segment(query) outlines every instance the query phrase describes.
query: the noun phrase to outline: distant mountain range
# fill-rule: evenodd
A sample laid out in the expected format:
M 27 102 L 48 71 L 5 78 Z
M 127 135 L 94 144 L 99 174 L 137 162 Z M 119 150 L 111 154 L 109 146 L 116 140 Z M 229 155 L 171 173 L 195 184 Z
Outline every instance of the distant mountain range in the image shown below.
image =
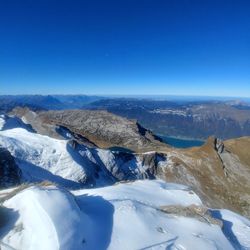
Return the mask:
M 4 112 L 9 111 L 18 106 L 31 108 L 35 110 L 53 110 L 72 109 L 76 109 L 81 108 L 85 105 L 90 103 L 105 98 L 103 97 L 96 96 L 78 95 L 0 95 L 0 111 Z
M 115 114 L 131 119 L 135 119 L 145 127 L 151 130 L 156 134 L 166 135 L 180 137 L 201 139 L 205 139 L 212 135 L 224 139 L 250 135 L 250 105 L 247 103 L 235 101 L 197 101 L 193 102 L 189 101 L 177 101 L 173 102 L 167 101 L 128 99 L 102 99 L 88 105 L 94 109 L 104 109 Z
M 58 110 L 79 109 L 104 110 L 124 117 L 130 119 L 135 119 L 146 128 L 151 130 L 156 134 L 166 136 L 184 137 L 194 139 L 206 139 L 211 135 L 224 139 L 228 139 L 237 137 L 250 135 L 250 103 L 239 100 L 218 100 L 220 101 L 212 100 L 183 99 L 172 99 L 172 101 L 134 98 L 110 98 L 98 96 L 76 95 L 50 95 L 46 96 L 40 95 L 5 95 L 0 97 L 0 112 L 5 113 L 9 112 L 14 108 L 18 106 L 23 107 L 27 107 L 33 110 Z
M 86 249 L 120 249 L 121 244 L 126 244 L 124 249 L 148 249 L 158 247 L 170 248 L 181 245 L 188 249 L 193 249 L 192 244 L 198 249 L 249 249 L 250 221 L 242 216 L 250 217 L 250 157 L 249 153 L 250 137 L 222 141 L 211 136 L 203 146 L 186 149 L 177 149 L 164 144 L 152 133 L 138 123 L 105 111 L 95 110 L 63 110 L 37 111 L 19 107 L 4 115 L 0 115 L 0 188 L 0 221 L 1 249 L 45 249 Z M 172 241 L 166 240 L 166 235 Z

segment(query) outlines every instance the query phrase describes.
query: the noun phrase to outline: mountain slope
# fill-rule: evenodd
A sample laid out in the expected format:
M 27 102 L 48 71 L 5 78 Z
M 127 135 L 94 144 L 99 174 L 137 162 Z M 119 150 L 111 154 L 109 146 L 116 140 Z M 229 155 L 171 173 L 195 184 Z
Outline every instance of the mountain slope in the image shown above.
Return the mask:
M 209 209 L 205 206 L 220 208 L 228 208 L 248 216 L 250 215 L 249 164 L 249 138 L 245 137 L 223 142 L 212 137 L 201 147 L 182 150 L 165 146 L 156 148 L 159 152 L 147 150 L 159 143 L 134 128 L 134 123 L 115 116 L 116 127 L 109 137 L 120 136 L 119 141 L 125 140 L 125 131 L 129 130 L 129 137 L 135 143 L 141 141 L 140 150 L 145 152 L 132 153 L 119 150 L 101 149 L 68 126 L 78 113 L 51 112 L 53 120 L 45 120 L 42 115 L 50 112 L 37 113 L 22 109 L 20 118 L 5 115 L 0 117 L 0 146 L 6 151 L 0 151 L 0 162 L 11 163 L 3 166 L 5 173 L 9 166 L 18 172 L 20 167 L 19 183 L 26 182 L 33 186 L 28 188 L 24 185 L 0 192 L 0 200 L 3 205 L 0 209 L 0 240 L 1 249 L 45 249 L 88 249 L 178 249 L 182 248 L 193 249 L 246 249 L 250 247 L 249 236 L 250 223 L 247 219 L 227 210 Z M 100 138 L 109 131 L 111 122 L 105 122 L 111 115 L 106 113 L 100 117 L 98 111 L 93 132 Z M 91 118 L 96 112 L 86 115 L 90 121 L 85 123 L 83 118 L 76 122 L 73 126 L 82 125 L 88 131 L 91 127 Z M 195 192 L 182 185 L 168 183 L 158 180 L 137 180 L 160 178 L 169 182 L 183 183 L 189 185 Z M 53 134 L 53 137 L 36 133 L 43 129 L 46 134 Z M 59 123 L 58 119 L 67 122 L 66 127 Z M 122 135 L 118 132 L 119 122 L 121 122 Z M 200 198 L 195 193 L 199 194 Z
M 143 154 L 134 154 L 125 152 L 101 149 L 94 147 L 90 147 L 80 144 L 75 139 L 57 139 L 36 133 L 25 129 L 25 123 L 20 127 L 0 131 L 0 145 L 8 150 L 15 159 L 17 165 L 22 171 L 22 180 L 26 182 L 33 182 L 47 180 L 56 183 L 61 186 L 73 188 L 78 188 L 82 186 L 101 186 L 111 184 L 117 181 L 128 180 L 132 180 L 146 178 L 154 178 L 154 173 L 158 165 L 165 161 L 165 157 L 154 152 Z M 6 127 L 11 118 L 6 118 L 7 122 L 5 123 Z M 20 123 L 12 122 L 18 126 Z M 14 116 L 11 121 L 15 120 Z
M 165 180 L 185 184 L 191 186 L 203 199 L 207 205 L 220 208 L 225 207 L 250 217 L 250 164 L 249 157 L 250 139 L 246 137 L 231 140 L 223 142 L 211 136 L 206 143 L 201 147 L 197 147 L 183 150 L 173 149 L 167 153 L 167 164 L 162 167 L 162 169 L 158 169 L 158 175 Z
M 237 214 L 224 210 L 214 210 L 207 213 L 215 217 L 211 222 L 204 220 L 195 209 L 202 208 L 202 203 L 198 196 L 184 186 L 173 184 L 167 184 L 161 181 L 138 181 L 133 183 L 121 184 L 99 189 L 79 190 L 72 193 L 52 186 L 44 187 L 31 187 L 19 193 L 11 199 L 5 201 L 6 213 L 9 219 L 0 231 L 2 238 L 2 249 L 14 248 L 23 249 L 98 249 L 102 250 L 107 249 L 205 249 L 246 249 L 250 246 L 249 238 L 250 222 Z M 193 215 L 184 215 L 164 212 L 161 207 L 171 206 L 181 207 L 194 206 Z M 231 230 L 227 224 L 227 219 L 232 225 Z M 223 224 L 222 229 L 219 224 Z
M 22 110 L 25 114 L 15 122 L 15 117 L 7 118 L 3 128 L 14 128 L 10 124 L 23 127 L 8 130 L 0 131 L 0 142 L 12 155 L 23 172 L 22 179 L 29 182 L 48 180 L 61 186 L 73 188 L 96 186 L 105 186 L 119 181 L 160 178 L 164 180 L 189 185 L 203 198 L 205 204 L 211 207 L 226 208 L 250 217 L 250 176 L 249 151 L 250 143 L 248 137 L 222 142 L 215 138 L 210 138 L 204 146 L 183 150 L 167 147 L 153 147 L 155 141 L 150 141 L 138 147 L 143 153 L 136 153 L 113 150 L 100 149 L 90 141 L 66 128 L 47 121 L 43 124 L 43 118 L 37 113 Z M 105 123 L 98 127 L 99 134 L 105 134 L 110 123 Z M 54 137 L 49 137 L 36 133 L 23 121 L 31 123 L 35 130 L 44 132 Z M 125 140 L 126 130 L 124 126 L 124 137 L 114 130 L 112 136 L 121 137 L 120 141 Z M 130 137 L 136 145 L 137 140 L 148 140 L 138 133 L 136 139 Z M 66 113 L 66 121 L 70 120 L 70 115 Z M 119 118 L 115 126 L 119 126 Z M 87 123 L 86 127 L 91 128 Z

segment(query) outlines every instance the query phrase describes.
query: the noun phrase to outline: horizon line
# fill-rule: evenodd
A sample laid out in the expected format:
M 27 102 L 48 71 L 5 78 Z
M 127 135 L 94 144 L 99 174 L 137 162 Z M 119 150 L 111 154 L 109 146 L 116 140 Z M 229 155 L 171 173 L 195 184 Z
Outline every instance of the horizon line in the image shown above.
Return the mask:
M 98 94 L 91 93 L 93 94 L 87 93 L 89 94 L 79 93 L 48 93 L 44 94 L 36 93 L 26 93 L 12 94 L 8 94 L 0 93 L 0 96 L 55 96 L 59 95 L 64 96 L 89 96 L 108 97 L 180 97 L 203 98 L 245 98 L 250 99 L 250 96 L 241 96 L 221 95 L 197 95 L 173 94 L 100 94 L 96 93 Z

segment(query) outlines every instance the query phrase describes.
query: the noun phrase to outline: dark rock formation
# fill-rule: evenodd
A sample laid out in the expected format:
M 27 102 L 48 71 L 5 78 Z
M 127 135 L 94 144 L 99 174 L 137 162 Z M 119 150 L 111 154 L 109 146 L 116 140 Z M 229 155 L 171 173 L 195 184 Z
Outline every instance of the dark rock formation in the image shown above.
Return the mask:
M 21 171 L 15 162 L 14 158 L 12 156 L 8 150 L 0 146 L 0 188 L 4 188 L 18 185 L 19 183 L 20 185 L 21 177 Z

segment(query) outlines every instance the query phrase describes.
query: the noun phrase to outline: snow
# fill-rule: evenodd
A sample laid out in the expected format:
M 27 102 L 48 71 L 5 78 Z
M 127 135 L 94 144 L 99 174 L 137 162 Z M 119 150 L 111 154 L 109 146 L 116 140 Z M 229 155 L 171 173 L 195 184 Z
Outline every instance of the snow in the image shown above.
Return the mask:
M 44 249 L 48 250 L 61 249 L 81 249 L 83 245 L 84 236 L 89 234 L 88 230 L 91 229 L 91 222 L 87 215 L 81 212 L 75 201 L 73 196 L 69 192 L 52 187 L 43 188 L 33 187 L 34 188 L 29 188 L 3 204 L 10 209 L 14 209 L 19 215 L 14 228 L 8 235 L 3 238 L 3 242 L 15 249 Z
M 250 222 L 245 218 L 226 210 L 212 210 L 217 218 L 219 212 L 224 221 L 229 221 L 232 225 L 232 233 L 237 241 L 232 242 L 228 238 L 228 232 L 218 226 L 198 221 L 197 219 L 163 213 L 158 208 L 163 205 L 181 205 L 185 206 L 193 204 L 201 205 L 201 201 L 197 195 L 192 192 L 186 186 L 168 183 L 158 180 L 145 180 L 126 183 L 122 183 L 107 187 L 92 189 L 84 189 L 70 192 L 66 190 L 52 186 L 48 187 L 31 187 L 21 192 L 9 200 L 5 201 L 4 206 L 8 208 L 13 220 L 0 231 L 2 238 L 2 249 L 10 249 L 4 246 L 9 246 L 16 249 L 98 249 L 102 250 L 107 249 L 115 250 L 120 249 L 212 249 L 236 249 L 238 243 L 245 249 L 249 249 L 250 245 L 249 238 L 249 228 Z
M 233 245 L 234 245 L 239 249 L 250 249 L 250 221 L 243 217 L 233 212 L 228 210 L 223 209 L 221 210 L 212 210 L 213 216 L 217 218 L 222 220 L 224 224 L 224 229 L 225 234 L 227 234 L 229 239 Z
M 2 130 L 4 126 L 5 122 L 5 118 L 4 115 L 0 115 L 0 130 Z
M 107 150 L 95 148 L 89 148 L 82 145 L 72 146 L 67 139 L 57 139 L 29 131 L 24 128 L 13 128 L 6 130 L 0 131 L 0 145 L 8 149 L 15 158 L 18 165 L 22 171 L 24 181 L 29 182 L 48 180 L 65 187 L 74 188 L 78 188 L 84 185 L 99 186 L 103 186 L 111 184 L 118 180 L 139 179 L 146 175 L 148 166 L 143 166 L 141 161 L 138 156 L 132 154 L 128 155 Z
M 86 168 L 83 167 L 84 161 L 78 163 L 75 158 L 77 157 L 70 150 L 66 140 L 60 140 L 30 132 L 22 128 L 15 128 L 0 132 L 0 144 L 8 149 L 12 155 L 16 157 L 17 164 L 21 168 L 24 178 L 29 181 L 47 180 L 59 182 L 65 185 L 74 184 L 74 182 L 83 181 L 86 177 Z
M 180 205 L 187 206 L 192 204 L 201 205 L 202 202 L 198 196 L 192 192 L 191 193 L 189 188 L 183 185 L 171 183 L 167 183 L 163 181 L 159 180 L 139 180 L 135 182 L 130 182 L 126 184 L 119 184 L 102 188 L 80 190 L 72 191 L 77 195 L 86 195 L 87 193 L 91 195 L 100 195 L 108 200 L 131 200 L 154 207 L 157 207 L 165 205 Z
M 0 115 L 0 131 L 2 130 L 6 130 L 16 128 L 23 128 L 27 130 L 28 131 L 33 131 L 33 130 L 29 124 L 27 124 L 21 119 L 17 117 L 13 116 L 4 115 Z

